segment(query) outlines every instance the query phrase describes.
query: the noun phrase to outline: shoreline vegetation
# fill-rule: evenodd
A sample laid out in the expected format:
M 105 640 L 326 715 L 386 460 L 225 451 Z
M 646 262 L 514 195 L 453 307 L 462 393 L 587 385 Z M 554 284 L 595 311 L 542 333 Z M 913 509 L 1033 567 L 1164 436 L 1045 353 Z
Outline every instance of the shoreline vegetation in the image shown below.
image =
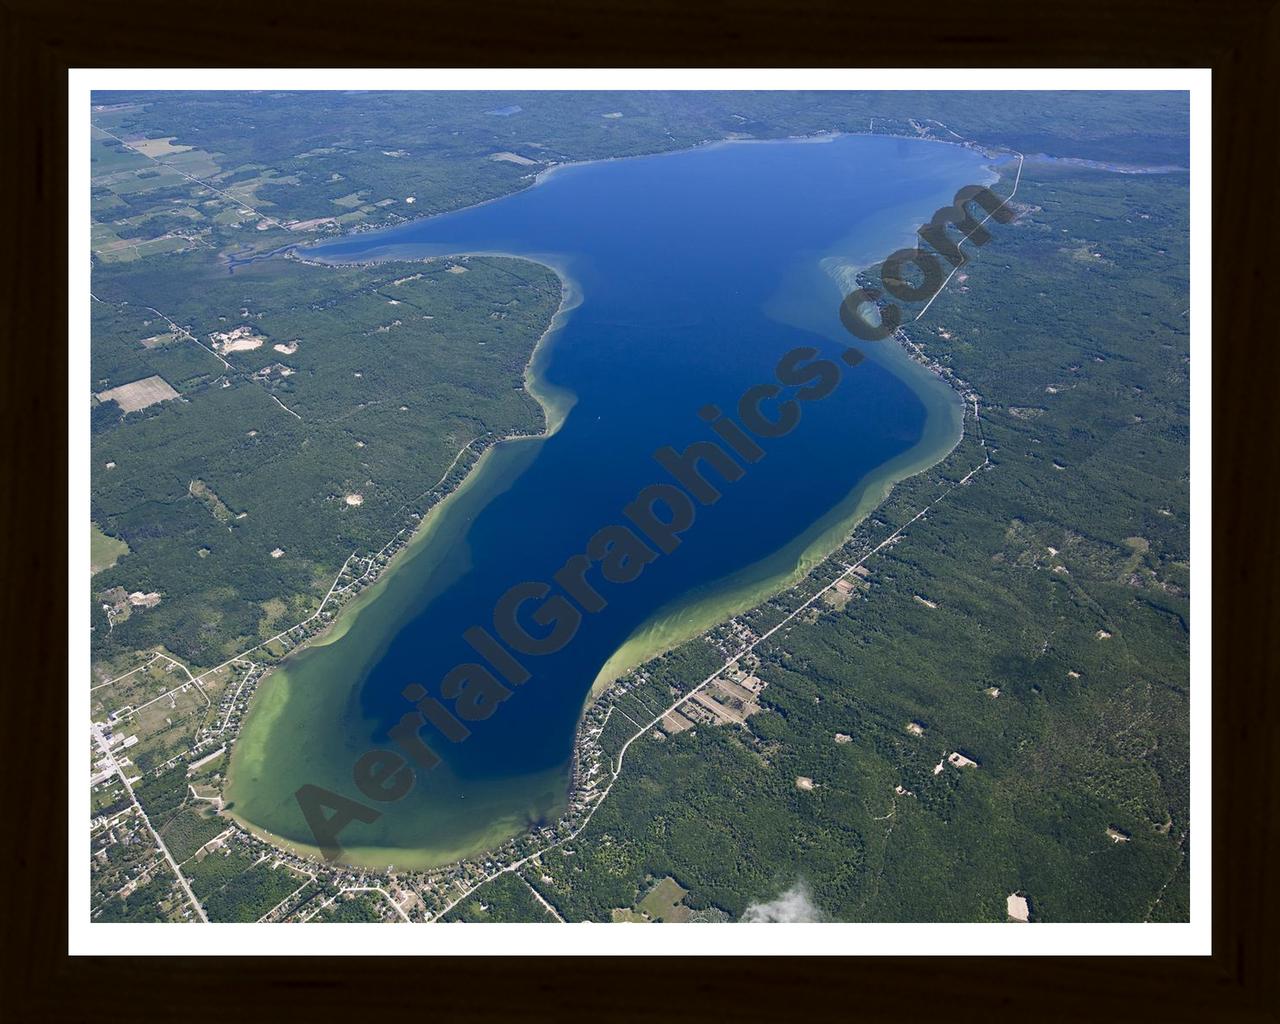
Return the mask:
M 914 446 L 865 476 L 838 504 L 786 546 L 725 578 L 701 586 L 683 598 L 659 609 L 614 652 L 592 682 L 579 713 L 579 729 L 568 764 L 577 763 L 582 743 L 581 724 L 593 707 L 624 675 L 793 587 L 837 550 L 899 483 L 942 462 L 963 439 L 964 406 L 958 390 L 894 336 L 895 344 L 880 349 L 894 372 L 927 408 L 924 432 Z M 400 542 L 385 562 L 367 570 L 358 592 L 340 591 L 344 599 L 320 628 L 289 649 L 260 676 L 248 698 L 224 782 L 224 814 L 263 841 L 311 859 L 320 857 L 319 848 L 272 833 L 238 814 L 235 804 L 235 770 L 254 758 L 254 751 L 243 741 L 261 730 L 264 743 L 269 737 L 271 722 L 288 698 L 287 665 L 295 653 L 334 644 L 350 631 L 361 612 L 374 602 L 409 559 L 405 555 L 426 545 L 449 510 L 470 491 L 487 483 L 494 450 L 505 443 L 545 440 L 555 434 L 577 401 L 577 395 L 549 383 L 542 374 L 559 331 L 582 299 L 580 288 L 562 263 L 545 255 L 522 255 L 499 250 L 449 253 L 413 258 L 389 254 L 383 258 L 345 261 L 308 257 L 304 248 L 285 246 L 239 263 L 270 255 L 331 269 L 373 266 L 384 262 L 427 263 L 481 257 L 515 259 L 547 267 L 561 282 L 561 302 L 532 350 L 524 372 L 525 390 L 543 409 L 544 431 L 491 438 L 450 489 L 418 516 L 417 522 L 396 534 L 383 551 Z M 392 861 L 406 869 L 436 868 L 480 856 L 529 830 L 496 821 L 483 842 L 452 851 L 346 848 L 341 861 L 353 867 L 383 870 Z M 653 157 L 731 143 L 826 143 L 847 134 L 898 137 L 892 133 L 828 133 L 779 139 L 717 139 L 684 149 L 655 151 Z M 628 156 L 557 164 L 540 171 L 530 188 L 565 168 L 637 158 Z M 968 142 L 901 136 L 973 149 L 995 160 L 1002 155 L 992 148 Z M 577 782 L 573 771 L 557 812 L 562 814 L 572 801 Z M 852 277 L 875 268 L 845 263 L 843 276 Z M 474 205 L 479 207 L 506 197 L 501 195 Z M 415 222 L 444 214 L 429 214 L 410 219 Z M 311 618 L 323 613 L 328 596 Z

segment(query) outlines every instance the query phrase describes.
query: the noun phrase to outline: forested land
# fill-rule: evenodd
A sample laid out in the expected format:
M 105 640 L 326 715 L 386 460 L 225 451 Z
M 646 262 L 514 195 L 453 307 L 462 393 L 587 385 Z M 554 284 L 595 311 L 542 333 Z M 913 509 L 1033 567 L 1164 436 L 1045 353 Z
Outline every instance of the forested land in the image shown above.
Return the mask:
M 561 295 L 555 275 L 529 262 L 492 259 L 334 268 L 278 257 L 228 269 L 224 258 L 455 208 L 524 188 L 550 163 L 682 148 L 715 139 L 869 130 L 944 139 L 952 135 L 1027 154 L 1013 224 L 1001 224 L 908 336 L 979 394 L 983 448 L 971 413 L 965 441 L 938 467 L 900 484 L 835 558 L 855 559 L 942 493 L 947 497 L 867 566 L 868 577 L 847 602 L 822 602 L 760 648 L 763 710 L 741 727 L 704 726 L 631 744 L 623 773 L 583 835 L 457 907 L 456 919 L 546 919 L 525 881 L 568 919 L 610 920 L 670 877 L 692 914 L 740 916 L 752 905 L 803 885 L 818 917 L 841 920 L 1004 920 L 1006 894 L 1026 894 L 1034 920 L 1186 920 L 1189 914 L 1189 394 L 1187 173 L 1187 115 L 1185 98 L 1153 94 L 369 94 L 358 96 L 173 93 L 99 96 L 93 150 L 93 394 L 158 375 L 178 394 L 134 412 L 92 398 L 92 521 L 130 549 L 93 578 L 95 655 L 107 661 L 158 644 L 196 666 L 209 666 L 309 614 L 350 552 L 378 550 L 471 438 L 541 430 L 542 411 L 522 387 L 522 372 Z M 216 919 L 256 920 L 300 882 L 290 873 L 231 850 L 201 856 L 192 885 Z M 217 823 L 191 808 L 182 767 L 136 787 L 147 814 L 181 852 L 199 849 Z M 720 655 L 698 639 L 645 668 L 659 688 L 686 688 L 713 669 Z M 805 584 L 743 617 L 763 629 L 801 602 Z M 103 913 L 121 919 L 157 902 L 141 888 L 132 900 L 114 896 Z M 333 904 L 335 920 L 380 917 L 386 910 L 360 900 Z M 262 344 L 230 351 L 214 337 L 241 329 Z M 121 606 L 121 593 L 159 593 L 155 607 Z M 945 492 L 988 456 L 991 464 L 963 487 Z M 977 763 L 960 769 L 943 761 L 954 751 Z

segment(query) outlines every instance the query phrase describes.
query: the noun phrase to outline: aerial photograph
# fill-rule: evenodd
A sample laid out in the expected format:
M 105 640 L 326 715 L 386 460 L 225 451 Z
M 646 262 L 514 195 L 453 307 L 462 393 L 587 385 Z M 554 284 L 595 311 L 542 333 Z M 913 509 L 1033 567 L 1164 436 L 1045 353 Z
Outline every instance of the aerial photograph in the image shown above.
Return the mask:
M 1191 104 L 1178 91 L 701 91 L 330 90 L 93 91 L 88 172 L 91 280 L 73 390 L 88 359 L 88 428 L 79 439 L 91 551 L 85 661 L 72 674 L 72 734 L 88 764 L 88 820 L 73 818 L 73 872 L 88 877 L 88 923 L 964 923 L 1188 923 L 1191 918 Z

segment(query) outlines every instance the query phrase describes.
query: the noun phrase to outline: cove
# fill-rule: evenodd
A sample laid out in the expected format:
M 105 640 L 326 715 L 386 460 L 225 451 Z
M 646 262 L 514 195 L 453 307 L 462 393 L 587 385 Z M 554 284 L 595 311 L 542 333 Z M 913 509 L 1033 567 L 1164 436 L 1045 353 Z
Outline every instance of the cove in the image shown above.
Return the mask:
M 315 246 L 304 255 L 333 263 L 473 254 L 510 254 L 550 264 L 565 283 L 566 302 L 531 362 L 529 388 L 548 411 L 548 435 L 501 443 L 488 451 L 460 489 L 434 510 L 413 541 L 376 583 L 344 608 L 332 630 L 264 679 L 234 749 L 226 796 L 240 822 L 308 852 L 313 842 L 293 794 L 308 783 L 363 801 L 350 780 L 352 764 L 373 747 L 394 747 L 386 733 L 410 707 L 400 692 L 415 682 L 438 694 L 440 678 L 457 664 L 477 660 L 461 636 L 471 625 L 491 626 L 495 601 L 515 583 L 547 580 L 602 527 L 623 521 L 622 510 L 643 487 L 671 480 L 651 456 L 656 449 L 714 438 L 697 412 L 709 403 L 731 411 L 746 388 L 772 380 L 778 358 L 800 345 L 835 360 L 851 341 L 837 314 L 854 273 L 913 241 L 914 231 L 964 186 L 993 180 L 988 158 L 960 146 L 876 136 L 842 136 L 813 140 L 723 143 L 684 152 L 555 168 L 530 189 L 473 208 Z M 556 655 L 521 658 L 533 676 L 457 745 L 427 727 L 423 737 L 445 760 L 371 824 L 353 823 L 342 833 L 346 862 L 374 867 L 426 868 L 481 851 L 563 810 L 575 726 L 594 686 L 761 599 L 830 551 L 895 481 L 937 462 L 961 436 L 959 396 L 890 341 L 858 345 L 866 357 L 827 399 L 804 406 L 802 423 L 786 437 L 762 443 L 768 454 L 699 514 L 677 550 L 654 561 L 634 583 L 597 586 L 607 602 Z

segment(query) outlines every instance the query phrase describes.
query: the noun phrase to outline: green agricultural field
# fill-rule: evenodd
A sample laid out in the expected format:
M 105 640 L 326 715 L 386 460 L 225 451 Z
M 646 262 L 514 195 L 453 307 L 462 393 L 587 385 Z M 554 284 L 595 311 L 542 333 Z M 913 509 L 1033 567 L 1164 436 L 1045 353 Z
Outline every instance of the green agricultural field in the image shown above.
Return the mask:
M 91 574 L 95 575 L 102 570 L 111 568 L 118 560 L 129 552 L 128 544 L 117 538 L 106 536 L 96 524 L 91 524 Z
M 645 896 L 632 908 L 612 910 L 611 920 L 616 923 L 685 923 L 693 917 L 693 911 L 683 902 L 688 892 L 673 879 L 669 877 L 659 880 Z
M 691 911 L 682 903 L 688 892 L 670 877 L 660 879 L 654 887 L 638 904 L 638 909 L 650 919 L 655 921 L 679 923 L 688 920 Z

